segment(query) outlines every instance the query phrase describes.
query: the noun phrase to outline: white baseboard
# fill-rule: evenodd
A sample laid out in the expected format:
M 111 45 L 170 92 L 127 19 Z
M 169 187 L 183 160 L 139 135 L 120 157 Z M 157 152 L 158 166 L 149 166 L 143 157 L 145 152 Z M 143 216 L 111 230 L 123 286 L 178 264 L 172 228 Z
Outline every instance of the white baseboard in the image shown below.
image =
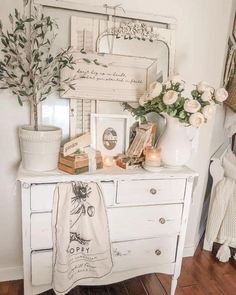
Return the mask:
M 183 253 L 183 257 L 190 257 L 194 256 L 194 254 L 196 249 L 193 245 L 192 247 L 185 247 Z
M 4 281 L 8 281 L 15 280 L 23 279 L 23 267 L 21 266 L 15 266 L 17 267 L 12 267 L 0 268 L 0 282 Z

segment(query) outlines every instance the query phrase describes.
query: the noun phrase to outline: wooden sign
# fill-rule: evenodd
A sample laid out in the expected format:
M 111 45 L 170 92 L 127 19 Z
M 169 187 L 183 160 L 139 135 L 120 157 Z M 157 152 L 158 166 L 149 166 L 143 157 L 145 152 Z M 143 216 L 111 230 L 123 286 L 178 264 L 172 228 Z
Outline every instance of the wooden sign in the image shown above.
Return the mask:
M 79 149 L 84 148 L 90 145 L 91 143 L 91 138 L 90 133 L 87 133 L 83 135 L 70 141 L 65 144 L 64 143 L 63 150 L 63 155 L 66 156 L 70 155 L 74 153 Z
M 69 77 L 76 77 L 74 84 L 74 89 L 70 89 L 63 94 L 62 97 L 67 98 L 87 99 L 96 100 L 123 101 L 137 101 L 140 97 L 147 89 L 148 85 L 156 79 L 157 65 L 156 59 L 120 55 L 104 54 L 94 54 L 96 53 L 83 54 L 80 52 L 75 52 L 74 56 L 76 63 L 74 71 L 69 70 L 65 68 L 61 72 L 61 77 L 63 80 Z

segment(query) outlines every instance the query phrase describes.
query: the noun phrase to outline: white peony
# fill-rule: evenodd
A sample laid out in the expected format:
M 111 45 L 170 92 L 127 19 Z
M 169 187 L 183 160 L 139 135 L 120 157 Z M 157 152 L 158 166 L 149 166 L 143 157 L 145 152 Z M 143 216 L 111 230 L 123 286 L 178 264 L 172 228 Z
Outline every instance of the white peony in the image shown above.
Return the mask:
M 182 81 L 181 77 L 178 73 L 177 75 L 172 76 L 171 81 L 174 85 L 175 84 L 179 83 L 179 85 Z
M 197 90 L 202 93 L 206 91 L 210 91 L 212 88 L 207 82 L 203 81 L 202 81 L 198 83 L 197 86 Z
M 173 90 L 170 90 L 166 92 L 163 97 L 163 101 L 165 105 L 171 105 L 175 103 L 177 101 L 178 97 L 178 92 L 177 92 Z
M 220 89 L 215 90 L 215 97 L 216 101 L 221 102 L 225 101 L 227 99 L 228 95 L 228 92 L 224 89 L 226 88 L 218 88 Z
M 184 110 L 187 112 L 191 113 L 195 113 L 199 111 L 201 107 L 201 105 L 197 100 L 189 99 L 185 101 L 184 106 Z
M 202 124 L 203 124 L 205 120 L 203 114 L 199 112 L 197 112 L 193 114 L 189 117 L 189 123 L 194 127 L 198 127 Z
M 215 105 L 211 104 L 210 105 L 204 106 L 202 109 L 202 113 L 206 119 L 211 119 L 215 112 Z
M 144 106 L 145 103 L 149 100 L 149 96 L 148 92 L 146 92 L 140 97 L 139 101 L 139 105 Z
M 160 95 L 162 91 L 162 84 L 158 82 L 154 81 L 156 82 L 152 82 L 149 87 L 149 96 L 152 98 L 154 98 Z
M 212 95 L 211 91 L 207 90 L 208 91 L 204 91 L 201 97 L 202 101 L 206 102 L 211 100 L 212 99 Z

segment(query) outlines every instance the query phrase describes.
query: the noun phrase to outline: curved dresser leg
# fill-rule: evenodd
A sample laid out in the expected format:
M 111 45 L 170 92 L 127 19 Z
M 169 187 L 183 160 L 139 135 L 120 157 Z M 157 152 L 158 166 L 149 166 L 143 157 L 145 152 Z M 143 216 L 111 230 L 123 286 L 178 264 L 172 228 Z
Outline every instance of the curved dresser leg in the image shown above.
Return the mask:
M 177 282 L 178 282 L 176 278 L 173 276 L 172 277 L 171 286 L 171 290 L 170 295 L 175 295 L 175 291 L 177 286 Z

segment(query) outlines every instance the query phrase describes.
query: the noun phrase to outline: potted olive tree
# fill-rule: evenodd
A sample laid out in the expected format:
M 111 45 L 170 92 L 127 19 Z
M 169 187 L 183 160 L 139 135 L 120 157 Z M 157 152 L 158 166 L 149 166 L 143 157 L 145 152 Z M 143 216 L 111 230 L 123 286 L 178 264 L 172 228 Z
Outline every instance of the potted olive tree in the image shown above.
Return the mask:
M 60 128 L 49 126 L 40 126 L 38 115 L 40 104 L 51 94 L 56 91 L 64 91 L 68 88 L 74 88 L 71 79 L 67 78 L 61 81 L 59 75 L 61 70 L 67 67 L 73 70 L 74 60 L 69 48 L 62 50 L 55 55 L 52 51 L 52 46 L 56 37 L 56 32 L 58 28 L 57 24 L 54 19 L 41 13 L 34 7 L 30 17 L 25 13 L 21 13 L 15 9 L 14 15 L 10 14 L 9 19 L 11 25 L 10 30 L 4 30 L 0 21 L 0 47 L 1 51 L 0 58 L 0 89 L 9 89 L 15 96 L 21 106 L 26 103 L 29 103 L 33 114 L 34 124 L 20 127 L 19 132 L 23 168 L 36 171 L 48 171 L 56 168 L 57 164 L 62 132 Z M 24 0 L 24 8 L 28 4 L 28 0 Z

